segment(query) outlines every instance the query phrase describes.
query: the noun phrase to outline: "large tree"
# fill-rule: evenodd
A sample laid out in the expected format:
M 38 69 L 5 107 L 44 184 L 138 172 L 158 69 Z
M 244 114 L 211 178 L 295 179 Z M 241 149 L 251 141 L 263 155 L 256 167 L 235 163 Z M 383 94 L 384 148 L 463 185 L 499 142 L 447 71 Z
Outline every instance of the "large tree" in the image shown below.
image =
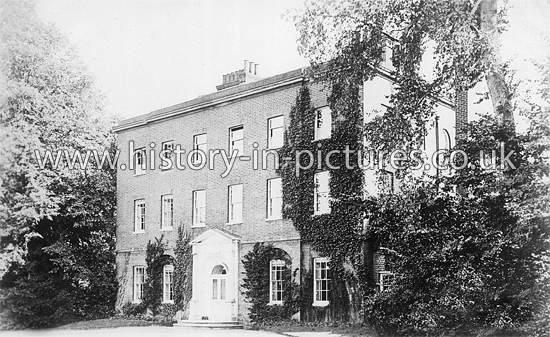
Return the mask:
M 102 316 L 110 313 L 114 308 L 116 286 L 114 261 L 115 171 L 106 165 L 90 163 L 87 167 L 77 166 L 71 168 L 65 163 L 40 165 L 37 155 L 44 156 L 48 150 L 54 154 L 59 150 L 72 154 L 78 151 L 97 150 L 99 154 L 115 151 L 114 136 L 110 131 L 112 118 L 104 113 L 101 96 L 78 58 L 76 50 L 53 26 L 43 23 L 34 11 L 34 1 L 7 1 L 0 6 L 0 119 L 0 234 L 2 254 L 0 301 L 2 323 L 11 326 L 46 326 L 77 318 Z
M 376 73 L 375 69 L 381 62 L 384 49 L 388 44 L 399 45 L 398 53 L 394 54 L 393 61 L 396 67 L 392 74 L 395 79 L 394 92 L 391 98 L 392 107 L 369 126 L 370 141 L 374 147 L 389 145 L 380 143 L 379 139 L 393 139 L 391 147 L 403 147 L 416 145 L 424 132 L 426 124 L 433 114 L 433 97 L 442 96 L 452 97 L 457 90 L 467 90 L 483 80 L 487 82 L 490 97 L 494 107 L 494 114 L 503 123 L 514 123 L 511 99 L 511 90 L 506 78 L 506 66 L 501 62 L 499 35 L 503 27 L 503 10 L 498 9 L 496 0 L 427 0 L 365 1 L 357 0 L 339 1 L 317 0 L 306 2 L 305 7 L 292 17 L 299 32 L 299 51 L 310 60 L 314 68 L 330 69 L 319 73 L 327 77 L 333 85 L 339 86 L 346 83 L 349 79 L 368 80 Z M 422 73 L 421 65 L 427 58 L 433 59 L 433 72 L 428 76 Z

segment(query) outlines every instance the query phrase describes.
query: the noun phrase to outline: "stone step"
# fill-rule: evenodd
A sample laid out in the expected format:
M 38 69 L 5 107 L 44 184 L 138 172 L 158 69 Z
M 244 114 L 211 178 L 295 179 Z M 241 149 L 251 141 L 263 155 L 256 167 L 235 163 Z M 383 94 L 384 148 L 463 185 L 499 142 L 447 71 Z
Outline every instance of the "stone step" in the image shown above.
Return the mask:
M 242 329 L 243 325 L 236 321 L 221 321 L 199 320 L 181 320 L 177 323 L 172 326 L 178 328 L 194 328 L 227 329 Z

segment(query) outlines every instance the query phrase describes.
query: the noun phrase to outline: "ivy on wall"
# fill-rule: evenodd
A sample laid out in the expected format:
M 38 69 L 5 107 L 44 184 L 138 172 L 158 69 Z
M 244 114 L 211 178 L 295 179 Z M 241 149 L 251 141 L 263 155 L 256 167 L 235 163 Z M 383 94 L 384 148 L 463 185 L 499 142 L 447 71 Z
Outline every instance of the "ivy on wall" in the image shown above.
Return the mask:
M 309 242 L 314 250 L 326 257 L 330 258 L 331 278 L 331 292 L 338 295 L 339 301 L 331 301 L 327 308 L 311 308 L 311 302 L 306 304 L 311 312 L 302 314 L 317 319 L 327 319 L 346 320 L 349 310 L 359 311 L 364 285 L 373 283 L 365 271 L 363 254 L 365 238 L 363 234 L 364 204 L 363 200 L 364 174 L 358 165 L 357 150 L 362 149 L 363 131 L 363 123 L 362 100 L 359 81 L 351 79 L 346 82 L 333 83 L 330 88 L 331 93 L 328 100 L 332 113 L 333 126 L 330 138 L 314 142 L 315 109 L 312 105 L 309 86 L 303 86 L 300 90 L 290 114 L 290 124 L 285 136 L 285 144 L 282 150 L 283 157 L 293 158 L 282 166 L 279 171 L 283 184 L 283 216 L 291 220 L 305 242 Z M 314 215 L 315 172 L 330 171 L 330 213 L 318 215 Z M 312 158 L 303 154 L 297 158 L 297 152 L 307 150 L 315 154 Z M 327 157 L 330 151 L 340 151 Z M 310 168 L 297 170 L 297 166 Z M 322 311 L 325 315 L 320 314 L 313 311 Z M 302 280 L 307 287 L 308 280 Z
M 299 311 L 300 303 L 299 293 L 300 293 L 298 284 L 293 280 L 293 276 L 296 276 L 297 270 L 293 273 L 290 268 L 291 264 L 290 256 L 284 251 L 275 247 L 271 244 L 260 243 L 256 243 L 251 251 L 244 256 L 243 263 L 246 273 L 246 278 L 243 280 L 244 294 L 248 300 L 252 305 L 250 309 L 249 316 L 252 322 L 261 324 L 290 319 L 293 314 Z M 283 267 L 283 293 L 282 297 L 283 301 L 283 305 L 270 305 L 270 260 L 281 260 L 285 262 L 285 267 Z
M 163 235 L 159 238 L 155 238 L 155 242 L 148 241 L 146 252 L 146 274 L 147 276 L 144 284 L 143 301 L 142 301 L 146 308 L 150 309 L 153 315 L 156 316 L 160 312 L 163 296 L 163 269 L 165 265 L 172 263 L 173 258 L 165 254 L 166 245 L 163 241 Z
M 174 277 L 174 303 L 177 309 L 180 310 L 186 311 L 192 295 L 192 269 L 193 265 L 192 248 L 190 244 L 191 238 L 191 234 L 180 226 L 178 229 L 178 235 L 174 252 L 175 254 Z

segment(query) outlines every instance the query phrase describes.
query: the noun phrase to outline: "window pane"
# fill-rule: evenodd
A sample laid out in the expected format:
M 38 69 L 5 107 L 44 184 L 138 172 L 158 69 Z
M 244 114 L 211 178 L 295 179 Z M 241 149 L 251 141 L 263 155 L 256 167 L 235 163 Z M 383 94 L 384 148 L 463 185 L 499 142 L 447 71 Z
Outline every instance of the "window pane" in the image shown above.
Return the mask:
M 225 299 L 226 284 L 226 280 L 224 279 L 220 279 L 220 299 Z
M 218 281 L 217 279 L 213 279 L 212 286 L 212 299 L 217 299 L 218 297 Z
M 329 107 L 324 107 L 315 111 L 315 139 L 321 139 L 330 138 L 331 134 L 331 111 Z

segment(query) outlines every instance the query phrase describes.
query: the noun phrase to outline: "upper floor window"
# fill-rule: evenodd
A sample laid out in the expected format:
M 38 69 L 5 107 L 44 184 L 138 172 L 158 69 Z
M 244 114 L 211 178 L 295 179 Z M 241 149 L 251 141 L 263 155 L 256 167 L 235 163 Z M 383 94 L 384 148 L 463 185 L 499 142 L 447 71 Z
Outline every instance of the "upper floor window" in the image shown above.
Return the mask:
M 206 195 L 206 190 L 198 190 L 193 192 L 193 221 L 192 225 L 196 227 L 205 226 L 205 217 Z
M 286 266 L 284 260 L 271 260 L 270 263 L 270 304 L 278 304 L 283 305 L 283 271 Z
M 326 106 L 315 110 L 314 140 L 326 139 L 331 137 L 332 119 L 330 107 Z
M 267 219 L 278 219 L 282 218 L 282 182 L 281 178 L 276 178 L 267 180 Z
M 242 223 L 242 215 L 243 193 L 243 185 L 241 184 L 229 186 L 228 207 L 228 223 Z
M 268 149 L 274 149 L 281 148 L 284 143 L 284 116 L 277 116 L 279 117 L 270 118 L 268 121 L 269 132 L 268 135 Z
M 198 150 L 205 154 L 204 155 L 206 158 L 207 152 L 207 134 L 201 134 L 193 136 L 193 150 Z M 201 153 L 197 152 L 195 152 L 192 157 L 192 160 L 194 164 L 201 164 L 203 159 Z
M 244 131 L 243 126 L 238 126 L 240 127 L 235 127 L 230 129 L 230 146 L 229 150 L 230 152 L 230 156 L 232 156 L 235 151 L 237 156 L 240 156 L 244 154 Z
M 134 153 L 135 163 L 135 167 L 134 174 L 137 175 L 145 174 L 146 170 L 146 160 L 145 149 L 143 148 L 141 149 L 136 149 Z
M 163 302 L 166 303 L 173 303 L 173 272 L 174 270 L 173 265 L 165 265 L 163 269 Z
M 174 146 L 173 141 L 162 142 L 162 156 L 165 158 L 170 158 L 173 156 L 173 152 Z
M 330 279 L 329 274 L 329 266 L 327 258 L 315 258 L 314 261 L 314 305 L 319 306 L 325 306 L 329 304 L 329 299 L 328 294 L 330 289 L 329 286 Z
M 164 195 L 162 196 L 161 205 L 162 203 L 161 208 L 162 208 L 161 213 L 161 229 L 172 229 L 173 225 L 173 195 Z
M 329 195 L 330 188 L 329 185 L 329 171 L 317 172 L 314 177 L 315 181 L 314 202 L 314 214 L 322 214 L 330 212 Z
M 378 181 L 379 191 L 382 193 L 393 193 L 394 191 L 394 174 L 391 172 L 384 170 L 380 170 L 378 174 Z
M 145 201 L 144 199 L 134 200 L 134 216 L 135 214 L 134 223 L 134 232 L 144 232 L 145 228 Z
M 145 268 L 142 266 L 134 266 L 134 273 L 133 277 L 134 281 L 133 292 L 133 302 L 134 302 L 138 303 L 142 301 L 143 297 L 143 291 L 145 275 Z

